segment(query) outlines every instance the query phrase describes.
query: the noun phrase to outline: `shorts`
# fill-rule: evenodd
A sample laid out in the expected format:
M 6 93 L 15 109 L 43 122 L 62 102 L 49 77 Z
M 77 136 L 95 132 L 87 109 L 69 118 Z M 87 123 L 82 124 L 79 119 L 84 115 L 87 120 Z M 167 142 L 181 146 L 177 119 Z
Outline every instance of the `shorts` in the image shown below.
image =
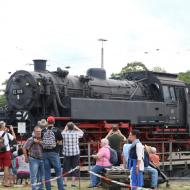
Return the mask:
M 29 179 L 30 177 L 30 173 L 17 173 L 17 179 Z
M 63 160 L 63 172 L 65 173 L 72 169 L 73 169 L 78 166 L 79 166 L 80 162 L 80 155 L 76 155 L 74 156 L 65 156 Z M 69 174 L 71 175 L 69 176 L 78 177 L 79 171 L 78 169 L 76 170 Z
M 9 151 L 4 152 L 0 153 L 0 168 L 9 167 L 11 166 L 12 162 L 11 161 L 12 157 L 11 156 L 11 152 Z

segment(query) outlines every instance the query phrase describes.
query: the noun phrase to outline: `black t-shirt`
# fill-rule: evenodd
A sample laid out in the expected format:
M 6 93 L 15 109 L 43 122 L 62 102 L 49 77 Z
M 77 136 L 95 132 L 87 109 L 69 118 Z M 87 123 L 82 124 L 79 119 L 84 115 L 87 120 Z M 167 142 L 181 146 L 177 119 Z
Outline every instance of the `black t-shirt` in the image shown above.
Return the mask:
M 55 139 L 58 141 L 62 141 L 63 140 L 62 137 L 60 130 L 56 128 L 53 126 L 47 126 L 49 127 L 44 129 L 43 128 L 41 137 L 43 140 L 43 137 L 44 133 L 48 130 L 46 129 L 51 129 L 53 132 L 55 136 Z M 55 152 L 59 153 L 60 151 L 60 145 L 56 144 L 58 145 L 54 148 L 52 149 L 43 149 L 43 152 Z

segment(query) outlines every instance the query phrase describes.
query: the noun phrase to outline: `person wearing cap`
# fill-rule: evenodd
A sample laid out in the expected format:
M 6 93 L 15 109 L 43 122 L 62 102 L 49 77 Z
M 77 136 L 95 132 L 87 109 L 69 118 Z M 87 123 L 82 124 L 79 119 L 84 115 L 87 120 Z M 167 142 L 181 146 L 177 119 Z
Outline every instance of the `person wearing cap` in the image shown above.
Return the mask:
M 62 133 L 63 143 L 63 150 L 64 160 L 64 164 L 63 168 L 64 172 L 68 172 L 70 169 L 74 169 L 75 167 L 79 166 L 80 162 L 80 152 L 79 143 L 79 139 L 83 137 L 83 131 L 79 128 L 72 122 L 68 122 L 64 129 Z M 78 170 L 75 170 L 75 171 L 71 173 L 72 177 L 72 183 L 71 187 L 76 187 L 75 183 L 76 179 L 77 176 L 78 178 Z M 65 182 L 65 187 L 67 182 L 67 177 L 66 176 L 64 180 Z
M 11 153 L 10 148 L 9 141 L 14 141 L 12 140 L 16 139 L 16 135 L 15 134 L 12 126 L 11 125 L 10 130 L 12 134 L 6 132 L 6 123 L 4 121 L 0 121 L 0 139 L 2 147 L 0 149 L 0 169 L 4 169 L 4 178 L 3 183 L 4 187 L 10 187 L 9 175 L 10 177 L 9 169 L 11 166 Z
M 152 147 L 145 145 L 144 150 L 145 148 L 144 157 L 144 170 L 145 172 L 149 172 L 151 175 L 151 189 L 156 189 L 158 185 L 158 172 L 155 168 L 151 167 L 150 162 L 149 156 L 151 151 L 151 149 Z
M 47 190 L 51 190 L 51 181 L 50 183 L 51 175 L 51 166 L 54 168 L 57 179 L 57 182 L 58 190 L 64 190 L 64 185 L 62 176 L 62 172 L 60 159 L 59 152 L 59 145 L 62 141 L 62 137 L 61 133 L 58 129 L 54 127 L 55 122 L 55 118 L 53 116 L 49 116 L 47 119 L 48 125 L 42 131 L 42 136 L 43 156 L 44 160 L 45 178 L 46 182 L 45 185 Z
M 109 140 L 109 143 L 110 147 L 116 151 L 118 156 L 118 162 L 114 165 L 116 166 L 120 166 L 121 162 L 121 151 L 122 153 L 121 147 L 122 143 L 126 141 L 126 137 L 123 135 L 119 129 L 118 125 L 115 125 L 115 123 L 112 127 L 112 128 L 109 132 L 105 138 Z

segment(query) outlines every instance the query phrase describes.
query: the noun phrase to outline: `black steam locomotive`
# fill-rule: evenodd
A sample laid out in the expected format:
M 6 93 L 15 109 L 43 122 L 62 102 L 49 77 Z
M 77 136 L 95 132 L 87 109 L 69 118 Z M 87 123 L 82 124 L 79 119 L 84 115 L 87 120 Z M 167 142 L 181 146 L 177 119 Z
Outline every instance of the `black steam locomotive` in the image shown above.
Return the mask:
M 68 71 L 57 68 L 57 71 L 51 72 L 46 70 L 46 60 L 34 60 L 34 71 L 30 72 L 23 70 L 18 71 L 13 74 L 8 81 L 6 89 L 7 105 L 6 117 L 12 122 L 19 121 L 26 121 L 33 125 L 40 119 L 52 115 L 59 117 L 80 121 L 88 121 L 127 122 L 131 125 L 140 126 L 166 126 L 169 128 L 185 129 L 184 133 L 189 133 L 190 119 L 190 87 L 177 79 L 177 75 L 165 73 L 156 73 L 147 71 L 126 73 L 123 80 L 107 79 L 105 70 L 98 68 L 92 68 L 88 70 L 86 76 L 70 76 Z

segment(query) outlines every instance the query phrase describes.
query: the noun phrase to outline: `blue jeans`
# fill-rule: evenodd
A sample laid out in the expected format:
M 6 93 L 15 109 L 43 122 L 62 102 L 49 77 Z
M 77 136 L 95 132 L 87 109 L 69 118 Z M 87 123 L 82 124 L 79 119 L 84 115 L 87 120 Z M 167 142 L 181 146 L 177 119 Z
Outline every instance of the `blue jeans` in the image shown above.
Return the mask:
M 51 182 L 49 181 L 51 178 L 51 166 L 53 167 L 55 171 L 56 177 L 60 177 L 57 180 L 57 182 L 58 190 L 64 190 L 64 187 L 62 175 L 61 164 L 59 154 L 55 152 L 45 152 L 43 153 L 44 159 L 45 176 L 46 184 L 46 188 L 47 190 L 51 190 Z
M 91 185 L 94 187 L 100 183 L 100 178 L 92 174 L 90 176 L 91 181 Z M 99 173 L 103 171 L 104 171 L 105 168 L 110 168 L 108 167 L 107 167 L 95 165 L 92 169 L 91 171 L 98 174 Z
M 158 183 L 158 171 L 154 168 L 153 168 L 150 166 L 147 167 L 146 168 L 145 166 L 144 171 L 147 171 L 151 173 L 151 186 L 152 188 L 156 188 Z
M 131 184 L 132 188 L 130 189 L 134 190 L 141 189 L 140 187 L 142 187 L 144 183 L 143 175 L 143 171 L 139 171 L 137 176 L 136 171 L 137 160 L 132 160 L 132 167 L 130 171 L 131 173 Z M 140 188 L 137 188 L 138 187 Z
M 30 174 L 31 184 L 33 184 L 32 186 L 32 190 L 43 190 L 44 188 L 43 184 L 44 172 L 44 165 L 43 160 L 37 159 L 30 157 L 29 156 L 29 160 Z M 34 183 L 38 183 L 38 182 L 42 184 L 38 185 L 35 185 L 36 184 Z

